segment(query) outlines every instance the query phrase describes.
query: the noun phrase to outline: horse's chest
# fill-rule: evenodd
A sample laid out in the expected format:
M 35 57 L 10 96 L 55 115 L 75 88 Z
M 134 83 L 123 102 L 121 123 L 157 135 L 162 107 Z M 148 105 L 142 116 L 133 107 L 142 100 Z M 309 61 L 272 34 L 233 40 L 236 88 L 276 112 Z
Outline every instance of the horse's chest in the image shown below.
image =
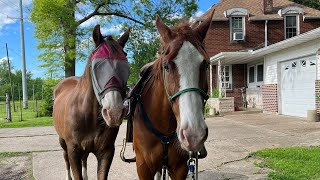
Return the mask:
M 81 141 L 80 142 L 81 149 L 86 152 L 92 152 L 104 150 L 108 149 L 108 147 L 113 147 L 115 142 L 115 141 L 118 131 L 119 128 L 109 128 L 105 127 L 107 128 L 103 128 L 103 130 L 99 129 L 96 129 L 96 131 L 90 133 L 83 137 Z

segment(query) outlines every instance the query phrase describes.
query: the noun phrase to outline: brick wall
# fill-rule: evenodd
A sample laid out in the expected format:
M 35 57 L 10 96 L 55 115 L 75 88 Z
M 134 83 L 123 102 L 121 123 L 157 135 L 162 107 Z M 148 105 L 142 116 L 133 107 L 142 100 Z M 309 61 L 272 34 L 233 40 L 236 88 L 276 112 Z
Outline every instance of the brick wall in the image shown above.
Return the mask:
M 251 49 L 257 47 L 259 44 L 262 48 L 263 47 L 264 39 L 264 21 L 257 21 L 249 22 L 247 18 L 245 18 L 246 25 L 247 24 L 251 24 L 248 26 L 246 26 L 246 37 L 244 42 L 239 42 L 231 41 L 230 38 L 230 28 L 229 21 L 213 21 L 206 37 L 205 42 L 205 46 L 209 56 L 212 56 L 221 52 L 225 52 L 236 51 L 243 49 Z
M 264 35 L 265 21 L 248 21 L 247 16 L 245 19 L 246 27 L 245 25 L 246 33 L 245 42 L 238 42 L 230 41 L 230 26 L 229 21 L 213 21 L 206 37 L 205 42 L 206 49 L 210 57 L 211 56 L 215 55 L 221 52 L 229 52 L 242 50 L 256 48 L 260 48 L 264 47 L 265 38 Z M 268 20 L 268 39 L 269 43 L 273 44 L 278 42 L 284 40 L 284 20 Z M 320 20 L 307 20 L 303 21 L 303 16 L 300 16 L 300 33 L 303 33 L 319 27 L 320 27 Z
M 216 65 L 212 65 L 212 89 L 214 89 L 218 87 L 217 80 L 217 75 L 218 77 L 217 70 L 217 66 Z
M 278 111 L 278 103 L 277 88 L 277 84 L 266 84 L 262 85 L 262 95 L 263 107 L 263 111 L 277 113 Z
M 300 19 L 300 34 L 304 33 L 313 29 L 320 27 L 320 20 L 314 19 L 306 19 L 303 23 L 303 17 L 301 14 Z
M 269 44 L 273 44 L 281 41 L 285 39 L 284 30 L 284 21 L 280 20 L 270 20 L 272 21 L 268 21 L 268 38 Z
M 233 78 L 232 86 L 232 90 L 230 91 L 227 90 L 227 97 L 234 97 L 234 105 L 236 110 L 240 110 L 238 109 L 244 106 L 243 105 L 241 98 L 241 91 L 238 89 L 247 85 L 247 76 L 246 69 L 247 65 L 245 64 L 234 64 L 236 65 L 232 65 L 232 80 Z
M 315 83 L 315 96 L 316 108 L 318 115 L 320 112 L 320 80 L 316 80 Z

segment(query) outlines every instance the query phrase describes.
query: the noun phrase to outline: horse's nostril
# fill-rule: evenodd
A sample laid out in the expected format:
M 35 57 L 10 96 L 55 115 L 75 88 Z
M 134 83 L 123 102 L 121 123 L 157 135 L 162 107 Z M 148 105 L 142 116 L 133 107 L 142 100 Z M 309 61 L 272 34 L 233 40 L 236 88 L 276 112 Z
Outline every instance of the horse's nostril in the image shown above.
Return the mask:
M 103 108 L 102 112 L 103 116 L 107 117 L 108 116 L 108 112 L 106 108 Z
M 205 135 L 203 139 L 204 142 L 207 138 L 208 136 L 208 128 L 206 128 L 205 131 Z

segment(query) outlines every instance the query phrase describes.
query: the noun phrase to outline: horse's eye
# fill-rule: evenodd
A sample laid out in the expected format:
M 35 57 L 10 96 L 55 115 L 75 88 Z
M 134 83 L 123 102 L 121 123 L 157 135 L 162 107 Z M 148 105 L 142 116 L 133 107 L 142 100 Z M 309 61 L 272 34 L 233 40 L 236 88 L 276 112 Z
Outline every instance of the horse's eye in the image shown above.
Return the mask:
M 164 69 L 168 72 L 169 72 L 169 68 L 170 69 L 168 64 L 164 64 Z

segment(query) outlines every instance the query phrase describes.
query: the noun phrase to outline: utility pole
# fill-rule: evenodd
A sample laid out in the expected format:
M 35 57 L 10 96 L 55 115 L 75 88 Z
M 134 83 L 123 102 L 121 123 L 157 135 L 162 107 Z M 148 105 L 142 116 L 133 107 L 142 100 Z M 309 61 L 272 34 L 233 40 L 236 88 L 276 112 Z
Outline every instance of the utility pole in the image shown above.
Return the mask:
M 8 51 L 7 42 L 6 44 L 6 49 L 7 61 L 8 65 L 9 77 L 10 82 L 11 94 L 12 99 L 13 103 L 14 111 L 15 113 L 16 111 L 14 99 L 13 87 L 12 83 L 11 72 L 11 67 L 9 58 Z
M 27 109 L 28 107 L 27 87 L 26 74 L 26 70 L 25 53 L 24 35 L 23 12 L 22 5 L 22 0 L 19 1 L 20 13 L 20 27 L 21 45 L 21 49 L 22 73 L 22 89 L 24 109 Z

